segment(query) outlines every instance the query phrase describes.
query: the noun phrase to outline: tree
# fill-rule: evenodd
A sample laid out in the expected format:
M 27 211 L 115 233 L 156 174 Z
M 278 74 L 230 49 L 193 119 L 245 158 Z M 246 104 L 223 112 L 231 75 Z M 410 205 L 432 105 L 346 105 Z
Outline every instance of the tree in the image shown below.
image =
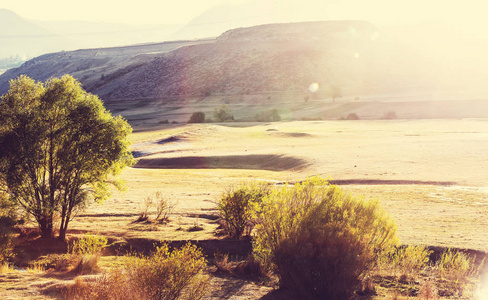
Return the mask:
M 340 86 L 334 85 L 331 85 L 327 86 L 325 91 L 327 96 L 331 98 L 332 98 L 334 104 L 336 98 L 338 98 L 342 97 L 342 90 Z
M 219 107 L 214 108 L 213 116 L 217 123 L 218 122 L 225 122 L 234 120 L 234 116 L 232 116 L 228 107 L 224 104 Z
M 132 165 L 134 160 L 130 151 L 128 137 L 132 130 L 129 124 L 121 117 L 114 117 L 104 108 L 101 99 L 84 91 L 79 82 L 69 75 L 49 80 L 45 83 L 37 82 L 24 75 L 10 81 L 10 90 L 0 100 L 0 175 L 5 182 L 7 194 L 36 219 L 43 238 L 53 238 L 54 219 L 60 217 L 59 238 L 64 241 L 69 223 L 79 209 L 83 208 L 90 199 L 102 201 L 108 197 L 108 186 L 111 182 L 120 188 L 120 182 L 114 179 L 123 167 Z

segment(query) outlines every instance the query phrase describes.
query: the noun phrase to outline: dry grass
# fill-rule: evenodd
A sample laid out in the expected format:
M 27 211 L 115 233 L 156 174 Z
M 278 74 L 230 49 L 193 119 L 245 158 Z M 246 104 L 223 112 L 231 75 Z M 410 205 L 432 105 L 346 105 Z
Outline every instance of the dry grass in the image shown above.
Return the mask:
M 402 244 L 420 244 L 447 247 L 469 248 L 483 250 L 488 248 L 488 188 L 488 177 L 486 172 L 488 141 L 488 128 L 486 120 L 423 120 L 413 121 L 396 120 L 392 121 L 341 121 L 285 122 L 266 124 L 229 124 L 229 127 L 204 124 L 164 126 L 162 130 L 136 132 L 133 136 L 134 150 L 148 152 L 147 158 L 213 157 L 212 164 L 208 168 L 166 169 L 129 168 L 122 173 L 127 188 L 125 193 L 115 192 L 112 198 L 101 204 L 93 204 L 70 223 L 69 236 L 86 233 L 98 233 L 118 241 L 134 239 L 163 240 L 199 240 L 222 239 L 215 234 L 219 225 L 216 221 L 218 198 L 226 188 L 248 181 L 286 182 L 304 178 L 312 173 L 354 184 L 342 186 L 345 190 L 371 198 L 379 199 L 384 207 L 397 222 L 398 234 Z M 167 198 L 179 202 L 172 214 L 174 221 L 167 224 L 133 224 L 146 197 L 154 195 L 161 190 Z M 281 171 L 263 170 L 259 166 L 267 165 L 269 157 L 292 157 L 306 162 L 305 167 L 287 169 L 287 160 L 276 160 Z M 31 295 L 17 289 L 31 277 L 19 274 L 15 283 L 1 283 L 0 298 L 6 295 Z M 378 293 L 377 299 L 390 299 L 392 295 L 383 285 L 398 285 L 398 281 L 372 277 Z M 244 163 L 237 168 L 227 169 L 229 159 L 219 162 L 218 157 L 247 157 L 252 167 L 246 168 Z M 224 289 L 239 281 L 216 279 L 214 284 Z M 162 144 L 156 142 L 177 135 L 178 141 Z M 111 268 L 115 261 L 106 264 L 105 257 L 101 257 L 101 268 Z M 421 279 L 416 287 L 419 291 L 430 289 Z M 435 185 L 435 182 L 457 182 L 455 186 Z M 202 231 L 189 231 L 196 224 L 201 227 Z M 222 292 L 214 292 L 215 297 L 226 297 Z M 262 296 L 270 290 L 257 288 Z M 407 299 L 400 292 L 397 299 Z M 156 210 L 149 210 L 148 215 L 155 214 Z M 10 286 L 17 286 L 12 290 L 5 290 Z M 418 184 L 424 181 L 432 184 Z

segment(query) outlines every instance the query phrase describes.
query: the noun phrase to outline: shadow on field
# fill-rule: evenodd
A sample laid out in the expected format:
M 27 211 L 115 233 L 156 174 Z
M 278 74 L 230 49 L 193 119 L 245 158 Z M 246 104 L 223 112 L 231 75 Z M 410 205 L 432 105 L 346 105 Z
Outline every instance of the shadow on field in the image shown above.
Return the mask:
M 282 155 L 233 155 L 229 156 L 196 156 L 169 158 L 141 158 L 134 167 L 139 168 L 181 169 L 247 169 L 258 170 L 281 171 L 296 169 L 300 170 L 304 168 L 309 164 L 306 160 L 299 158 Z
M 448 181 L 431 181 L 409 180 L 389 180 L 367 179 L 347 179 L 343 180 L 329 180 L 330 184 L 339 185 L 424 185 L 445 186 L 449 186 L 456 185 L 456 182 Z

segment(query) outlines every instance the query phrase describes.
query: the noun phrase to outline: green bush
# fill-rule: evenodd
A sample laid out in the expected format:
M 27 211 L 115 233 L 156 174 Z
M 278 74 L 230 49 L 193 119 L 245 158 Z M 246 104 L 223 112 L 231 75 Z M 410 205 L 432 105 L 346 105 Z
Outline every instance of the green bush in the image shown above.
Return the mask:
M 218 204 L 218 208 L 225 232 L 232 237 L 239 238 L 244 234 L 250 234 L 250 232 L 254 226 L 252 222 L 255 216 L 255 212 L 256 206 L 262 202 L 262 198 L 269 193 L 269 189 L 263 184 L 253 184 L 248 185 L 244 184 L 226 191 L 221 197 Z
M 441 258 L 437 262 L 435 267 L 439 277 L 449 282 L 449 289 L 459 296 L 463 295 L 463 290 L 467 283 L 472 279 L 478 278 L 480 275 L 480 271 L 484 264 L 484 260 L 476 268 L 475 259 L 477 257 L 471 257 L 464 253 L 456 250 L 448 249 L 442 253 Z
M 214 107 L 213 116 L 216 122 L 224 122 L 233 121 L 235 116 L 231 115 L 229 108 L 224 104 L 217 108 L 215 108 Z
M 277 109 L 272 109 L 270 110 L 262 111 L 256 115 L 255 120 L 258 122 L 276 122 L 281 121 L 281 117 Z
M 433 251 L 430 250 L 424 246 L 416 246 L 408 245 L 410 246 L 398 248 L 391 252 L 389 256 L 389 261 L 390 265 L 399 271 L 403 277 L 407 278 L 412 275 L 417 274 L 429 264 L 429 260 L 430 256 Z
M 253 248 L 255 256 L 275 271 L 279 278 L 281 287 L 289 290 L 300 298 L 339 299 L 348 299 L 359 286 L 363 275 L 372 267 L 377 255 L 382 252 L 390 249 L 396 242 L 396 228 L 393 221 L 379 205 L 378 201 L 357 198 L 343 192 L 336 186 L 330 185 L 326 180 L 316 176 L 295 185 L 272 191 L 263 201 L 262 209 L 260 213 L 261 223 L 257 225 Z
M 128 282 L 136 289 L 140 291 L 140 294 L 146 295 L 145 299 L 179 299 L 183 298 L 190 299 L 199 299 L 204 296 L 208 283 L 208 278 L 203 273 L 206 266 L 206 261 L 201 250 L 189 243 L 179 249 L 170 252 L 167 244 L 157 247 L 157 251 L 153 255 L 146 257 L 129 257 L 126 262 L 124 267 L 126 271 Z M 181 293 L 185 290 L 184 294 Z
M 148 256 L 126 256 L 122 267 L 112 269 L 94 280 L 86 281 L 80 278 L 76 279 L 74 284 L 70 286 L 64 291 L 63 296 L 68 299 L 85 299 L 102 300 L 106 299 L 121 300 L 145 300 L 162 299 L 166 300 L 179 299 L 201 299 L 207 291 L 209 283 L 208 276 L 203 274 L 206 262 L 200 249 L 193 245 L 188 244 L 177 250 L 169 251 L 168 245 L 164 244 L 156 250 L 155 254 Z
M 90 274 L 95 273 L 99 271 L 98 260 L 103 250 L 106 246 L 108 241 L 107 238 L 101 236 L 95 235 L 86 234 L 85 236 L 73 242 L 70 251 L 73 256 L 73 258 L 78 260 L 74 268 L 74 272 L 78 274 Z
M 205 121 L 205 114 L 202 112 L 196 112 L 192 114 L 188 122 L 189 123 L 204 123 Z

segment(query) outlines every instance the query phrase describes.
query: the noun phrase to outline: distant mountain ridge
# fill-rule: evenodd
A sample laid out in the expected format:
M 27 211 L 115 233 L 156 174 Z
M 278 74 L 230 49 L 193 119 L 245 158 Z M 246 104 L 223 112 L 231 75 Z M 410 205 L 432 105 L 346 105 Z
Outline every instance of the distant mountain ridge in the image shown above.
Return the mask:
M 53 33 L 22 18 L 10 10 L 4 9 L 0 9 L 0 58 L 5 58 L 19 56 L 24 56 L 31 57 L 50 52 L 71 47 L 71 43 L 67 40 Z

